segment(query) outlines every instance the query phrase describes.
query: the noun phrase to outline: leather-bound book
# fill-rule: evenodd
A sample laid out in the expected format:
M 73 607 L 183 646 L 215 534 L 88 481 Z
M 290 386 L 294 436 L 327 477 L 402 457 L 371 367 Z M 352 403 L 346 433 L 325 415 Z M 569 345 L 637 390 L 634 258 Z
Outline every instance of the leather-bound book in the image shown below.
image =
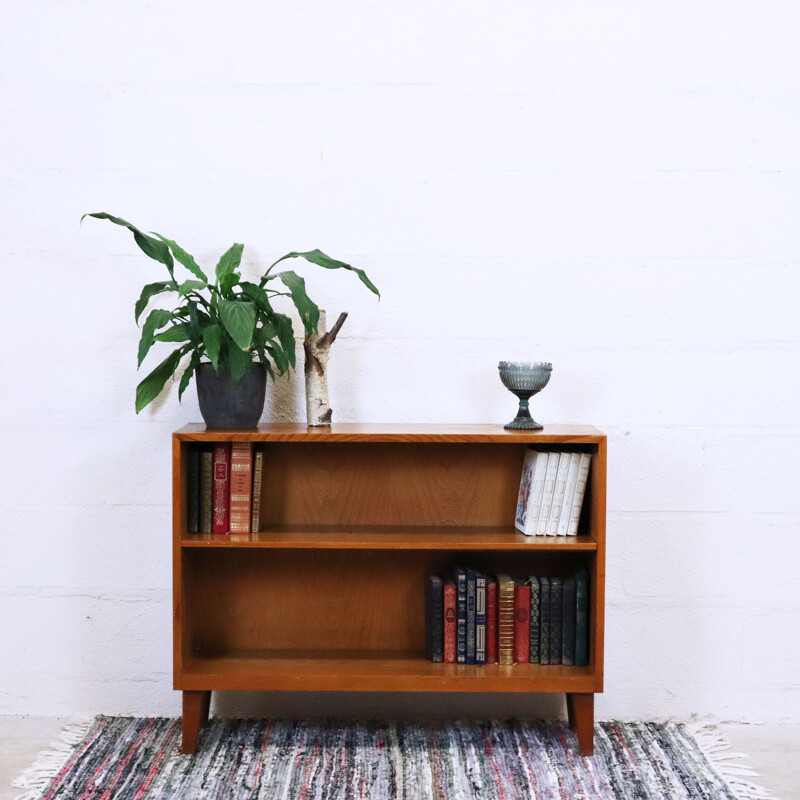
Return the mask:
M 231 449 L 230 478 L 230 516 L 229 525 L 231 533 L 249 533 L 251 529 L 251 514 L 253 459 L 253 448 L 252 443 L 244 442 L 233 442 Z
M 575 666 L 589 666 L 589 577 L 586 570 L 580 570 L 575 573 L 576 595 L 576 627 Z
M 562 581 L 560 577 L 554 577 L 550 579 L 551 589 L 550 639 L 550 664 L 561 665 L 562 632 Z
M 444 661 L 444 619 L 443 596 L 443 583 L 441 577 L 437 575 L 428 575 L 426 579 L 426 648 L 428 659 L 436 663 Z
M 230 469 L 231 447 L 230 443 L 215 443 L 213 453 L 213 515 L 212 534 L 225 534 L 229 532 L 230 486 Z
M 547 577 L 540 577 L 541 601 L 540 628 L 540 664 L 545 665 L 550 665 L 550 621 L 551 591 L 550 582 Z
M 498 586 L 495 578 L 487 578 L 486 595 L 486 663 L 497 663 L 498 659 L 498 645 L 497 641 L 498 627 L 497 623 L 498 603 Z
M 576 627 L 576 589 L 574 577 L 569 576 L 564 579 L 562 585 L 562 644 L 561 661 L 562 665 L 573 666 L 575 661 Z
M 529 659 L 530 635 L 530 584 L 524 581 L 518 581 L 515 585 L 515 605 L 514 652 L 514 660 L 518 663 L 528 663 Z
M 514 635 L 515 587 L 514 580 L 507 574 L 501 573 L 497 575 L 498 589 L 498 660 L 501 665 L 509 665 L 514 663 Z
M 200 507 L 199 532 L 203 534 L 211 534 L 213 527 L 213 496 L 214 492 L 213 477 L 213 448 L 209 446 L 202 446 L 200 453 Z
M 260 528 L 260 519 L 262 488 L 263 462 L 264 452 L 260 449 L 256 449 L 254 453 L 253 462 L 252 504 L 251 519 L 251 533 L 257 533 Z
M 200 453 L 199 448 L 195 445 L 189 445 L 188 454 L 188 481 L 187 504 L 187 529 L 189 533 L 199 533 L 200 498 Z
M 530 663 L 540 663 L 539 651 L 540 647 L 540 627 L 541 605 L 541 586 L 538 577 L 532 576 L 529 581 L 531 591 L 530 608 L 530 642 L 529 655 Z
M 444 582 L 443 591 L 443 629 L 444 649 L 443 654 L 445 663 L 456 663 L 456 584 L 451 580 Z

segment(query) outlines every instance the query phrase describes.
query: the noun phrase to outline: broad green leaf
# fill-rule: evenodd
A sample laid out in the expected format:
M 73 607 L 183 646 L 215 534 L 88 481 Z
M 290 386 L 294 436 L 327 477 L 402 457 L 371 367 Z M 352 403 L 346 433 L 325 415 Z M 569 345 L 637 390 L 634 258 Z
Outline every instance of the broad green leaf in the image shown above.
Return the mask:
M 222 329 L 217 323 L 204 329 L 202 335 L 207 354 L 215 371 L 219 369 L 219 357 L 223 334 Z
M 265 348 L 269 353 L 277 368 L 279 373 L 283 374 L 289 370 L 289 363 L 282 349 L 275 344 L 271 343 L 266 343 Z
M 211 324 L 208 314 L 193 301 L 187 301 L 186 305 L 189 317 L 189 331 L 190 337 L 193 342 L 198 343 L 202 340 L 203 329 Z
M 155 341 L 164 342 L 182 342 L 190 340 L 189 325 L 186 323 L 181 323 L 167 329 L 154 337 Z
M 225 329 L 234 341 L 241 349 L 245 350 L 251 348 L 256 319 L 256 312 L 253 303 L 244 301 L 226 300 L 221 300 L 219 306 L 220 318 Z
M 317 306 L 308 296 L 306 292 L 304 279 L 290 270 L 279 273 L 278 276 L 290 291 L 293 302 L 299 313 L 306 332 L 307 337 L 316 331 L 319 318 L 319 310 Z
M 174 263 L 168 245 L 161 241 L 144 233 L 129 222 L 117 217 L 110 215 L 105 212 L 83 214 L 81 221 L 87 216 L 102 219 L 107 219 L 113 223 L 127 228 L 133 233 L 134 239 L 142 251 L 151 258 L 165 265 L 174 283 Z
M 219 285 L 225 276 L 232 273 L 238 269 L 241 261 L 244 244 L 233 244 L 223 255 L 220 259 L 216 267 L 216 280 Z
M 174 317 L 173 313 L 162 309 L 154 309 L 148 316 L 142 328 L 142 333 L 138 350 L 138 365 L 140 367 L 155 340 L 155 332 L 171 321 Z
M 197 264 L 193 256 L 184 250 L 175 242 L 155 232 L 151 232 L 169 246 L 176 260 L 185 267 L 197 277 L 202 280 L 204 285 L 209 281 L 203 270 Z
M 243 281 L 239 284 L 242 292 L 253 300 L 259 310 L 269 315 L 273 313 L 267 292 L 261 287 L 250 282 Z
M 179 287 L 178 292 L 179 296 L 184 296 L 190 292 L 201 289 L 206 287 L 206 282 L 190 279 L 182 283 Z
M 240 276 L 237 272 L 232 272 L 224 276 L 220 281 L 220 294 L 223 296 L 228 296 L 235 285 L 239 284 Z
M 163 361 L 145 378 L 137 385 L 136 398 L 136 410 L 137 414 L 159 395 L 167 381 L 173 374 L 182 356 L 188 351 L 187 345 L 174 351 Z
M 231 375 L 232 382 L 236 384 L 251 367 L 252 363 L 252 358 L 249 352 L 239 349 L 234 343 L 230 343 L 227 349 L 226 357 L 227 365 Z
M 344 262 L 333 259 L 318 249 L 305 252 L 292 252 L 284 256 L 275 263 L 279 263 L 285 259 L 299 257 L 303 258 L 309 262 L 327 269 L 345 269 L 354 272 L 364 284 L 368 288 L 380 298 L 380 293 L 362 269 L 356 268 Z
M 156 282 L 144 286 L 140 297 L 135 306 L 135 320 L 137 324 L 140 316 L 143 311 L 152 297 L 158 294 L 169 291 L 175 291 L 173 284 L 169 282 Z
M 195 350 L 192 355 L 188 365 L 181 378 L 178 391 L 179 401 L 180 401 L 185 390 L 188 386 L 192 376 L 201 359 L 201 350 Z
M 290 365 L 294 368 L 296 364 L 296 345 L 293 327 L 291 319 L 287 316 L 283 314 L 276 313 L 274 317 L 280 343 Z
M 272 367 L 271 363 L 266 354 L 263 348 L 257 350 L 258 355 L 261 363 L 264 365 L 268 375 L 274 381 L 276 377 Z
M 266 321 L 256 328 L 254 332 L 253 345 L 256 348 L 262 348 L 266 342 L 277 337 L 278 334 L 277 329 L 273 322 L 269 321 Z

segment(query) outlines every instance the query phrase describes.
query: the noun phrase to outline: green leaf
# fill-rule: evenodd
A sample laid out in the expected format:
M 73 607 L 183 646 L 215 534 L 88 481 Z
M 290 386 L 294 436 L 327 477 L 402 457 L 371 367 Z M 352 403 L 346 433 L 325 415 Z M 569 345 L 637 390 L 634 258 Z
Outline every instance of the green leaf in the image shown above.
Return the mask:
M 277 338 L 278 332 L 274 323 L 268 320 L 255 329 L 253 339 L 253 347 L 256 348 L 263 347 L 267 341 Z
M 303 258 L 309 262 L 327 269 L 345 269 L 353 272 L 358 275 L 359 279 L 375 294 L 380 298 L 380 293 L 362 269 L 356 268 L 344 262 L 333 259 L 318 249 L 306 252 L 293 252 L 284 256 L 275 263 L 279 263 L 285 259 L 299 257 Z
M 241 261 L 244 244 L 233 244 L 223 255 L 220 259 L 216 267 L 216 277 L 217 283 L 221 285 L 223 278 L 237 270 Z
M 142 251 L 151 258 L 166 265 L 174 284 L 174 263 L 168 246 L 163 242 L 144 233 L 129 222 L 117 217 L 110 215 L 105 212 L 83 214 L 81 221 L 87 216 L 108 220 L 115 224 L 128 228 L 133 233 L 134 239 Z
M 291 320 L 287 315 L 276 313 L 274 317 L 280 343 L 289 363 L 293 369 L 296 365 L 296 345 L 293 327 Z
M 240 280 L 240 276 L 238 273 L 232 272 L 223 277 L 220 282 L 220 295 L 226 296 L 230 294 L 234 286 L 238 284 Z
M 263 348 L 257 350 L 260 361 L 265 367 L 266 370 L 269 377 L 271 377 L 274 382 L 275 379 L 275 374 L 272 367 L 271 363 L 266 354 Z
M 272 343 L 267 343 L 265 348 L 271 356 L 280 374 L 283 374 L 289 370 L 289 364 L 285 354 L 281 349 L 281 348 Z
M 187 351 L 187 347 L 185 346 L 174 351 L 137 385 L 136 396 L 136 410 L 137 414 L 159 395 L 167 381 L 173 374 L 181 358 Z
M 254 301 L 258 309 L 268 315 L 273 314 L 272 309 L 267 292 L 261 287 L 253 283 L 244 281 L 239 284 L 242 292 Z
M 164 342 L 181 342 L 190 340 L 189 323 L 181 323 L 167 329 L 154 337 L 155 341 Z
M 304 279 L 290 270 L 279 273 L 278 276 L 290 291 L 293 302 L 299 313 L 306 332 L 307 337 L 316 331 L 319 318 L 319 310 L 317 306 L 308 296 L 306 292 Z
M 231 376 L 232 382 L 236 384 L 252 366 L 252 358 L 250 353 L 240 349 L 234 345 L 230 345 L 227 350 L 227 363 Z
M 227 300 L 221 300 L 219 306 L 220 318 L 225 329 L 237 345 L 243 350 L 251 348 L 256 318 L 256 312 L 253 303 L 245 301 Z
M 188 365 L 182 376 L 179 384 L 178 395 L 180 401 L 184 392 L 188 386 L 192 376 L 201 359 L 201 351 L 195 350 L 192 355 Z
M 208 285 L 205 282 L 191 279 L 182 283 L 179 287 L 178 292 L 179 296 L 185 296 L 190 292 L 204 288 Z
M 175 242 L 155 232 L 151 232 L 169 246 L 176 260 L 180 263 L 196 276 L 203 281 L 204 285 L 208 283 L 208 279 L 204 272 L 197 264 L 193 256 L 184 250 Z
M 206 351 L 209 358 L 215 371 L 217 371 L 219 366 L 219 357 L 223 334 L 222 329 L 217 323 L 204 329 L 202 336 Z
M 146 307 L 150 299 L 154 296 L 161 293 L 169 291 L 175 291 L 173 284 L 169 282 L 156 282 L 144 286 L 140 297 L 135 306 L 135 320 L 137 324 L 140 316 L 142 312 Z
M 173 313 L 162 309 L 154 309 L 148 316 L 142 328 L 142 333 L 139 345 L 138 354 L 138 366 L 142 366 L 141 365 L 148 352 L 155 340 L 155 331 L 163 327 L 174 318 Z

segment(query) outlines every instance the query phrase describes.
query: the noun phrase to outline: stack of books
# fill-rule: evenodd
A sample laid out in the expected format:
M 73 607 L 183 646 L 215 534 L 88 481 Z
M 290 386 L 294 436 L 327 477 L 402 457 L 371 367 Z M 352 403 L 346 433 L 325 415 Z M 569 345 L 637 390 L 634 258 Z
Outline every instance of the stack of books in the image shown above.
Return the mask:
M 188 454 L 188 507 L 186 516 L 188 533 L 218 534 L 258 532 L 259 527 L 263 461 L 263 450 L 253 448 L 252 443 L 235 442 L 204 445 L 191 445 Z
M 435 662 L 482 665 L 489 663 L 511 664 L 528 663 L 547 665 L 589 666 L 589 576 L 586 570 L 580 569 L 568 575 L 547 577 L 535 576 L 516 581 L 505 573 L 487 575 L 468 567 L 456 566 L 448 578 L 430 574 L 426 580 L 426 645 L 428 658 Z
M 525 535 L 572 536 L 577 535 L 582 505 L 588 478 L 591 459 L 591 453 L 567 451 L 541 451 L 530 448 L 526 453 L 522 473 L 515 517 L 515 527 Z

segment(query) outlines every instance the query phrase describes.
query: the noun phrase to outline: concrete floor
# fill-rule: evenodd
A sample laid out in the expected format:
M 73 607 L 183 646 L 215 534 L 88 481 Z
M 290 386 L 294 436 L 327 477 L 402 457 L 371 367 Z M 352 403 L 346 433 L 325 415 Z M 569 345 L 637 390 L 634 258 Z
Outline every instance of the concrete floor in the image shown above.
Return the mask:
M 726 723 L 718 725 L 735 752 L 749 754 L 749 764 L 761 774 L 754 781 L 772 791 L 778 800 L 800 800 L 800 725 L 747 725 Z M 0 800 L 13 800 L 22 790 L 11 787 L 10 782 L 34 761 L 37 753 L 58 738 L 62 727 L 73 720 L 62 718 L 0 716 Z

